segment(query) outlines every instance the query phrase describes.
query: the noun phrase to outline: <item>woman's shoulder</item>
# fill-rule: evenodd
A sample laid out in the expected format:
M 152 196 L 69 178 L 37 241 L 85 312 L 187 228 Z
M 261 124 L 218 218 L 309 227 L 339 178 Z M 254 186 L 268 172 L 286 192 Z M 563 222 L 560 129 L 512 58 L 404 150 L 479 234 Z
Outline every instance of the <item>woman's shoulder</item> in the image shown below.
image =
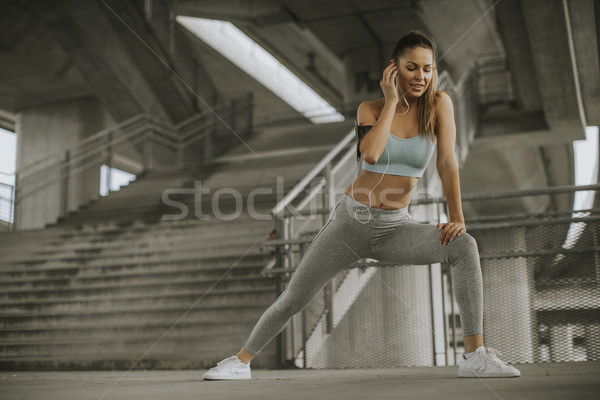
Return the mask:
M 435 95 L 435 101 L 436 105 L 442 103 L 449 104 L 447 103 L 452 103 L 452 100 L 450 94 L 446 91 L 438 90 Z
M 359 104 L 358 111 L 359 115 L 362 114 L 367 117 L 369 113 L 373 117 L 375 121 L 377 120 L 385 103 L 385 97 L 382 97 L 374 100 L 364 100 Z M 370 119 L 369 117 L 365 119 Z
M 453 110 L 453 106 L 452 101 L 450 94 L 446 91 L 438 91 L 435 96 L 435 111 L 437 116 L 441 113 L 448 112 Z
M 368 99 L 362 101 L 360 104 L 370 108 L 377 108 L 381 109 L 385 103 L 385 99 L 386 98 L 382 97 L 377 99 L 372 100 Z

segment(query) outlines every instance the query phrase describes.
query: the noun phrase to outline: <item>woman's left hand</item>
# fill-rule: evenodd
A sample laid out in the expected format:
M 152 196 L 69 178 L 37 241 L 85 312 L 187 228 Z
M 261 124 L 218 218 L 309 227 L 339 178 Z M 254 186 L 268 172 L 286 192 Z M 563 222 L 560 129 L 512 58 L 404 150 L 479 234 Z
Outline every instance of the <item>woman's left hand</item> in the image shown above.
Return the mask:
M 446 246 L 448 242 L 453 240 L 457 235 L 461 235 L 466 232 L 466 228 L 464 223 L 456 222 L 450 222 L 446 223 L 441 223 L 437 224 L 437 230 L 443 229 L 440 239 L 440 243 Z

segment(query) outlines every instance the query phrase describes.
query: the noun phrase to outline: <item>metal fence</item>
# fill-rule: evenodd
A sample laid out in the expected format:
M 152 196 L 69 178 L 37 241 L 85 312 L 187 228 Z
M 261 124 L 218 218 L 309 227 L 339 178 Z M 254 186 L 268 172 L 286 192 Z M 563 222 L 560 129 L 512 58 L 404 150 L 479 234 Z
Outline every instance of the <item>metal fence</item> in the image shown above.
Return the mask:
M 600 290 L 598 282 L 600 275 L 600 208 L 589 207 L 579 210 L 568 207 L 559 210 L 557 204 L 572 204 L 575 192 L 590 191 L 595 196 L 600 185 L 555 187 L 545 189 L 465 196 L 461 200 L 471 209 L 485 210 L 475 218 L 465 213 L 468 232 L 477 240 L 484 283 L 484 345 L 499 349 L 504 360 L 515 363 L 570 361 L 596 361 L 600 359 Z M 464 351 L 461 321 L 452 286 L 453 275 L 449 265 L 443 263 L 428 265 L 391 265 L 367 259 L 353 264 L 333 279 L 305 309 L 293 318 L 279 338 L 282 361 L 304 368 L 351 368 L 456 365 Z M 275 242 L 272 247 L 296 265 L 321 223 L 318 218 L 312 222 L 303 222 L 305 230 L 291 240 Z M 423 198 L 411 203 L 409 210 L 415 219 L 422 223 L 441 223 L 448 214 L 444 198 Z M 294 268 L 275 269 L 269 271 L 280 278 L 280 290 L 284 290 Z M 512 212 L 495 214 L 491 210 L 505 210 L 502 204 L 510 203 Z M 528 209 L 538 198 L 539 208 L 533 211 Z M 327 212 L 317 208 L 316 214 Z

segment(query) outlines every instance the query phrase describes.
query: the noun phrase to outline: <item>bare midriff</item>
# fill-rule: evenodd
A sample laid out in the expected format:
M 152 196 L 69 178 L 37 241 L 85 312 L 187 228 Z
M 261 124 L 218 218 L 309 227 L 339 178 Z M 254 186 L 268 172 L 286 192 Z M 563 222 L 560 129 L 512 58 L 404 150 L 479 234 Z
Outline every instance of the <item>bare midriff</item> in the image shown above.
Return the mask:
M 395 209 L 405 207 L 409 205 L 412 191 L 417 184 L 420 178 L 414 177 L 385 174 L 382 178 L 380 173 L 363 170 L 354 183 L 354 197 L 352 194 L 352 185 L 347 187 L 346 193 L 357 201 L 369 206 L 369 192 L 376 186 L 370 195 L 371 207 L 383 209 Z M 377 184 L 381 180 L 381 182 Z

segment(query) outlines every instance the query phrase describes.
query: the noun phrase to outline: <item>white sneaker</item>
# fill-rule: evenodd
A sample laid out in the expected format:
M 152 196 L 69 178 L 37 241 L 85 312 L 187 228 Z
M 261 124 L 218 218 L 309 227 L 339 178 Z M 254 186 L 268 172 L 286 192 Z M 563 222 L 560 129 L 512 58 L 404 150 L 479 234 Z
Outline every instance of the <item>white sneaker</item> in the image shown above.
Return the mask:
M 217 363 L 217 366 L 210 369 L 202 376 L 204 380 L 249 379 L 251 379 L 250 363 L 246 364 L 241 361 L 236 354 Z
M 463 358 L 459 365 L 458 377 L 480 377 L 484 378 L 495 377 L 519 377 L 521 372 L 511 365 L 499 359 L 496 354 L 501 355 L 499 351 L 491 347 L 483 348 L 479 347 L 475 352 L 468 360 Z

